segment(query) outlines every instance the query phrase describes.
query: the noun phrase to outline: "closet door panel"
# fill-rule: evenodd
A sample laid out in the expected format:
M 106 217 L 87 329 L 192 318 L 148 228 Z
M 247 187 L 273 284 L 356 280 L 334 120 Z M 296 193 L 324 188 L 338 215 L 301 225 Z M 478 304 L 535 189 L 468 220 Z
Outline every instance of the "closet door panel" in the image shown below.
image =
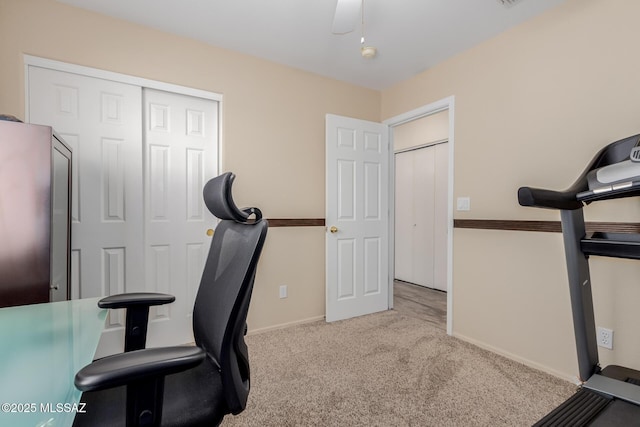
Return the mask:
M 435 214 L 434 207 L 435 185 L 435 151 L 433 147 L 428 147 L 412 151 L 414 163 L 414 189 L 413 193 L 414 201 L 413 261 L 413 283 L 423 286 L 433 287 L 434 277 L 434 228 Z
M 413 157 L 411 152 L 404 152 L 395 155 L 396 180 L 395 183 L 395 278 L 402 281 L 413 282 L 413 181 Z
M 146 287 L 149 291 L 168 293 L 177 297 L 175 303 L 151 308 L 149 315 L 150 320 L 147 341 L 157 346 L 164 346 L 192 342 L 192 311 L 211 237 L 207 236 L 207 229 L 213 228 L 217 221 L 204 205 L 202 190 L 206 182 L 217 174 L 217 160 L 214 139 L 218 132 L 218 102 L 153 89 L 143 88 L 144 111 L 145 179 L 145 229 Z
M 43 68 L 30 66 L 28 70 L 29 98 L 29 118 L 32 123 L 52 126 L 72 148 L 74 168 L 72 175 L 72 263 L 80 262 L 71 269 L 79 274 L 72 281 L 71 298 L 84 298 L 108 295 L 114 292 L 144 291 L 144 276 L 142 204 L 142 170 L 141 87 Z M 122 327 L 124 320 L 122 313 L 113 312 L 108 321 L 108 327 Z

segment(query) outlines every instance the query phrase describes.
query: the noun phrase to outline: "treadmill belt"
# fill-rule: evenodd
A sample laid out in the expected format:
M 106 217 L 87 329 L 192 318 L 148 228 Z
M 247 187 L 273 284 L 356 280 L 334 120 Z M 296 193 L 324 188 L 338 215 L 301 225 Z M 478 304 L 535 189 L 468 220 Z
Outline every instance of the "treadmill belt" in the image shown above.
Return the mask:
M 581 388 L 571 397 L 534 425 L 534 427 L 560 427 L 567 426 L 576 427 L 585 426 L 606 407 L 612 402 L 612 398 L 595 392 L 589 389 Z

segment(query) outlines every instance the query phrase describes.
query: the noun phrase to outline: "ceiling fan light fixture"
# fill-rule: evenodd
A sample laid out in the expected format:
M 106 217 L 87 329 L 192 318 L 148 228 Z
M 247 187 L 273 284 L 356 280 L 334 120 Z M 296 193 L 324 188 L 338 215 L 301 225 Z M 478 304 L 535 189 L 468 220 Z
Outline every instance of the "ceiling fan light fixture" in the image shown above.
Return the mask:
M 374 58 L 377 54 L 377 50 L 375 47 L 369 46 L 362 46 L 361 49 L 361 56 L 367 59 L 370 59 Z

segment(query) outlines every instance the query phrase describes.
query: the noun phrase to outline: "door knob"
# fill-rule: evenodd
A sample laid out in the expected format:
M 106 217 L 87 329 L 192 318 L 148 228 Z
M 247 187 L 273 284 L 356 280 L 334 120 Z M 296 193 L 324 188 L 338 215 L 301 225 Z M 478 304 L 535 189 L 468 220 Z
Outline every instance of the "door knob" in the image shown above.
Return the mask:
M 330 232 L 333 233 L 337 233 L 338 229 L 336 226 L 331 226 L 330 228 Z
M 210 228 L 206 231 L 207 236 L 209 236 L 209 237 L 213 235 L 214 234 L 214 230 Z

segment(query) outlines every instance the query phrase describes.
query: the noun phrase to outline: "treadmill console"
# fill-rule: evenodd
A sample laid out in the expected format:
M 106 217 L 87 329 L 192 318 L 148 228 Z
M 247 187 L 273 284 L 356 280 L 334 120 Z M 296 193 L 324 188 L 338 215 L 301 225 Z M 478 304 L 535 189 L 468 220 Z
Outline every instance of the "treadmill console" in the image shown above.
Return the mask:
M 628 159 L 599 168 L 592 170 L 587 173 L 587 181 L 589 190 L 578 193 L 575 197 L 581 201 L 590 201 L 594 200 L 637 195 L 640 190 L 640 137 L 632 149 Z

